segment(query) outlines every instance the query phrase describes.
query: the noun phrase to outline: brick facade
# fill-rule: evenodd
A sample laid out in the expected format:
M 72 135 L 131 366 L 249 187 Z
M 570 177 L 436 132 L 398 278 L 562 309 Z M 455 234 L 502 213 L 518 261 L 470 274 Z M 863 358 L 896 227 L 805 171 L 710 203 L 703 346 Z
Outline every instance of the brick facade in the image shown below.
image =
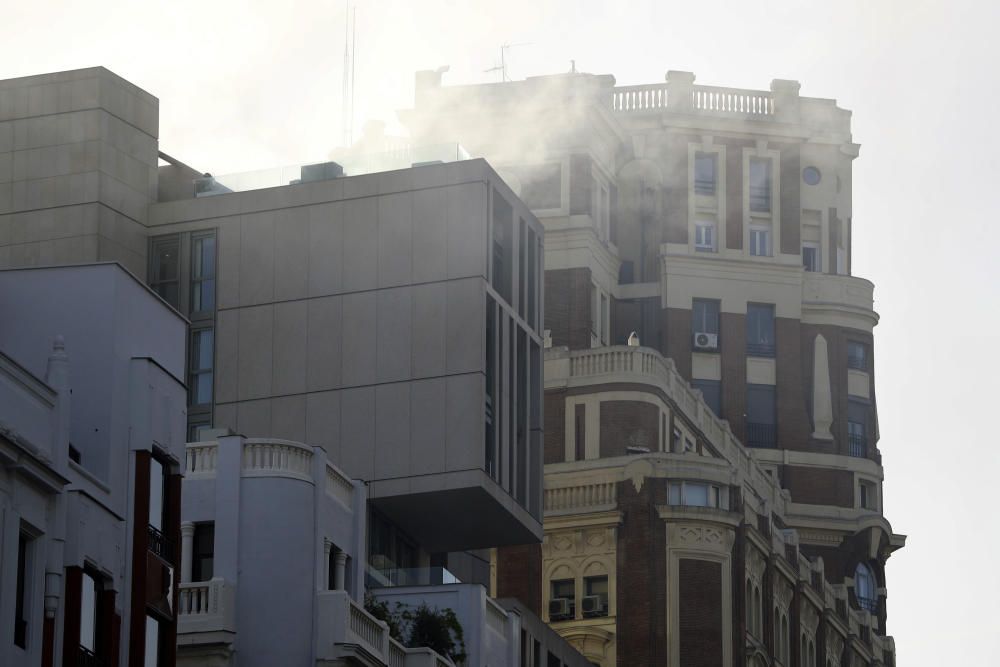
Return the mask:
M 660 414 L 659 407 L 651 403 L 635 401 L 602 401 L 600 408 L 600 457 L 626 456 L 628 447 L 644 447 L 656 452 L 660 438 L 659 430 Z
M 496 573 L 497 588 L 495 598 L 515 598 L 540 617 L 542 616 L 542 587 L 543 583 L 542 566 L 542 553 L 540 543 L 518 546 L 497 548 Z
M 573 349 L 582 349 L 590 347 L 591 317 L 591 270 L 584 268 L 549 270 L 545 272 L 545 328 L 550 329 L 553 346 L 567 346 Z
M 679 639 L 680 667 L 721 667 L 723 663 L 722 600 L 722 580 L 721 565 L 716 562 L 683 558 L 678 562 L 679 606 Z

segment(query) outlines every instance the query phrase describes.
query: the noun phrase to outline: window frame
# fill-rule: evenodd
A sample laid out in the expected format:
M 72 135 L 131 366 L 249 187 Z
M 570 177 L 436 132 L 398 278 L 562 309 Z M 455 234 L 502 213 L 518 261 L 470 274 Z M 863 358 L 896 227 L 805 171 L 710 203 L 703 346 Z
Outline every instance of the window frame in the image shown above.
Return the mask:
M 695 195 L 700 196 L 716 196 L 718 191 L 719 173 L 719 166 L 718 153 L 713 151 L 696 150 L 694 156 L 694 170 L 693 187 Z M 699 179 L 699 162 L 707 161 L 711 167 L 711 178 L 706 188 L 704 179 Z
M 745 330 L 746 328 L 746 350 L 747 356 L 771 358 L 776 356 L 776 308 L 774 304 L 754 303 L 748 303 L 747 308 Z M 769 336 L 762 335 L 760 323 L 764 313 L 768 313 L 769 328 Z
M 202 417 L 206 412 L 210 412 L 214 401 L 215 341 L 215 328 L 210 326 L 192 326 L 189 333 L 189 347 L 187 377 L 189 393 L 188 404 L 190 411 L 199 413 L 189 419 L 189 424 Z M 212 338 L 210 360 L 210 366 L 195 366 L 196 359 L 200 360 L 201 354 L 196 355 L 195 351 L 198 347 L 195 341 L 205 334 L 210 334 Z M 210 378 L 209 395 L 207 402 L 201 401 L 195 402 L 199 378 L 207 374 Z
M 822 273 L 822 259 L 819 244 L 815 242 L 808 241 L 802 243 L 802 255 L 803 267 L 806 272 L 815 273 Z M 806 260 L 807 250 L 811 251 L 813 261 L 808 264 Z

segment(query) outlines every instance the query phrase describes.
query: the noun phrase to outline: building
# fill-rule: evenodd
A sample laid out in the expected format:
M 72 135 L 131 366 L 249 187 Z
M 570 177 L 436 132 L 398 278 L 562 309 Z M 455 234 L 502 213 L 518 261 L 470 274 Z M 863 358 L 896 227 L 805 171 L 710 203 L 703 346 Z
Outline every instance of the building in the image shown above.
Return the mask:
M 583 665 L 587 662 L 517 600 L 497 603 L 485 594 L 490 578 L 489 548 L 537 542 L 542 538 L 543 227 L 485 160 L 469 160 L 456 142 L 401 149 L 263 173 L 210 177 L 158 149 L 157 99 L 100 67 L 0 82 L 0 174 L 0 268 L 114 260 L 147 281 L 152 290 L 188 320 L 187 351 L 179 372 L 187 390 L 186 498 L 180 516 L 179 659 L 183 664 L 271 664 L 285 660 L 336 663 L 360 640 L 365 664 L 397 664 L 434 658 L 425 652 L 403 656 L 361 607 L 366 588 L 387 601 L 454 603 L 467 628 L 471 664 Z
M 613 77 L 574 73 L 478 86 L 442 86 L 440 72 L 418 72 L 414 108 L 401 115 L 416 142 L 460 141 L 471 155 L 486 158 L 545 226 L 545 535 L 544 544 L 498 550 L 494 563 L 497 593 L 522 599 L 599 665 L 892 665 L 892 639 L 886 636 L 886 560 L 906 539 L 894 533 L 881 511 L 882 480 L 873 371 L 873 285 L 852 274 L 851 164 L 860 151 L 851 134 L 851 115 L 833 100 L 802 97 L 797 82 L 775 80 L 767 91 L 696 85 L 692 73 L 671 71 L 662 84 L 617 87 Z
M 184 457 L 185 393 L 183 382 L 186 321 L 120 265 L 109 263 L 61 267 L 0 270 L 0 487 L 0 663 L 13 666 L 173 665 L 176 633 L 176 546 L 180 537 L 180 464 Z

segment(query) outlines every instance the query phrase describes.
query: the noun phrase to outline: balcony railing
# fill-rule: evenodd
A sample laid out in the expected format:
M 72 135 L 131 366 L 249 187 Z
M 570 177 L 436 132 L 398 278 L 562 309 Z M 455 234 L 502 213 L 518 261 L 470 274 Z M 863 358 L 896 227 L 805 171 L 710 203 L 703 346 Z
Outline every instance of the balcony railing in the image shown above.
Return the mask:
M 755 423 L 747 422 L 747 446 L 757 448 L 772 448 L 776 447 L 776 426 L 772 424 Z
M 97 655 L 88 649 L 82 646 L 78 646 L 77 661 L 76 660 L 77 667 L 109 667 L 110 663 L 108 659 Z
M 775 357 L 776 345 L 773 343 L 747 342 L 747 352 L 748 356 L 763 357 Z
M 172 541 L 168 538 L 159 530 L 150 524 L 148 527 L 148 549 L 168 563 L 175 563 L 175 547 Z
M 862 435 L 848 435 L 849 452 L 851 456 L 864 458 L 867 457 L 867 438 Z
M 235 632 L 235 588 L 222 578 L 214 578 L 210 581 L 181 583 L 179 587 L 178 620 L 178 633 L 184 633 L 228 631 Z

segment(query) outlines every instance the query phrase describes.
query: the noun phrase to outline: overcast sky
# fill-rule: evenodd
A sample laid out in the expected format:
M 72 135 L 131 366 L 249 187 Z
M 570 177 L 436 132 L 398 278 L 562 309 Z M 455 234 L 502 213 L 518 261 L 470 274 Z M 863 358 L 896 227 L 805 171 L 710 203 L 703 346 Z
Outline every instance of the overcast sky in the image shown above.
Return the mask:
M 615 74 L 619 85 L 661 82 L 667 69 L 693 70 L 699 83 L 765 89 L 773 77 L 800 80 L 802 95 L 833 98 L 854 113 L 854 138 L 863 146 L 854 171 L 854 273 L 874 281 L 881 322 L 876 331 L 876 378 L 886 482 L 884 508 L 896 532 L 909 534 L 908 546 L 889 560 L 889 632 L 895 636 L 900 666 L 1000 665 L 1000 514 L 995 510 L 1000 467 L 996 428 L 998 361 L 998 267 L 989 231 L 1000 222 L 997 206 L 1000 98 L 998 83 L 1000 4 L 986 1 L 842 0 L 835 2 L 585 1 L 357 0 L 356 126 L 373 117 L 395 123 L 394 111 L 412 105 L 413 71 L 450 65 L 445 84 L 494 81 L 501 43 L 509 43 L 509 75 L 514 78 L 567 71 L 572 58 L 580 71 Z M 160 148 L 202 170 L 223 173 L 322 159 L 341 139 L 340 99 L 345 17 L 343 1 L 53 2 L 6 2 L 0 23 L 0 78 L 104 64 L 160 99 Z

